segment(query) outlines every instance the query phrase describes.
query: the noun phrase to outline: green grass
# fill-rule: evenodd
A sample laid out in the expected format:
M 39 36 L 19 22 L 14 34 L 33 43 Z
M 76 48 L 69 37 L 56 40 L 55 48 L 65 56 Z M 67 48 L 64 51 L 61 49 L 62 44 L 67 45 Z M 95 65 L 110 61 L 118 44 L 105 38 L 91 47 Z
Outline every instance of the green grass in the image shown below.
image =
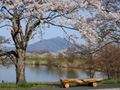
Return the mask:
M 40 59 L 36 58 L 32 59 L 30 58 L 26 58 L 26 59 L 25 63 L 28 64 L 34 63 L 32 62 L 35 61 L 35 63 L 39 63 L 40 62 L 42 64 L 47 64 L 47 59 L 45 58 L 38 58 Z
M 34 62 L 35 60 L 35 63 L 48 64 L 48 60 L 45 58 L 26 58 L 25 62 L 26 64 L 30 64 Z M 83 63 L 87 61 L 84 59 L 77 59 L 78 62 L 83 62 Z M 71 59 L 70 62 L 72 62 L 75 60 Z M 1 64 L 2 64 L 1 60 L 0 63 Z M 62 60 L 57 60 L 60 61 Z M 73 61 L 71 61 L 71 60 L 72 60 Z
M 38 82 L 36 83 L 22 83 L 20 84 L 10 83 L 2 85 L 0 85 L 0 89 L 26 89 L 39 88 L 50 88 L 61 87 L 61 83 L 59 82 Z M 98 83 L 98 85 L 111 84 L 120 84 L 120 79 L 116 79 L 118 80 L 106 80 Z M 72 84 L 74 83 L 70 84 L 70 87 L 75 87 L 84 86 L 88 86 L 88 83 L 80 84 Z
M 79 62 L 86 62 L 86 59 L 78 59 Z
M 26 58 L 26 61 L 47 61 L 47 59 L 45 58 L 33 58 L 35 59 L 30 58 Z
M 115 79 L 117 80 L 105 80 L 103 81 L 98 83 L 98 85 L 111 84 L 120 84 L 120 79 Z
M 0 89 L 24 89 L 37 88 L 50 88 L 59 87 L 56 85 L 48 84 L 44 84 L 30 83 L 25 83 L 17 84 L 13 84 L 9 83 L 9 84 L 0 85 Z

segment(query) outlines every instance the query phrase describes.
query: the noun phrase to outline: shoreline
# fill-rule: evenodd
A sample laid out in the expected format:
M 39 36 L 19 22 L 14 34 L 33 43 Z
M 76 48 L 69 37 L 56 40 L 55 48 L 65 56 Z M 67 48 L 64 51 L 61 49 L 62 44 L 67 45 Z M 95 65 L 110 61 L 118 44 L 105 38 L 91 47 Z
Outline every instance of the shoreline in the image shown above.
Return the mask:
M 47 66 L 60 68 L 66 68 L 79 69 L 90 69 L 86 67 L 80 67 L 68 66 L 67 67 L 63 66 L 59 66 L 52 64 L 51 65 L 47 64 L 37 64 L 29 63 L 25 63 L 25 65 L 29 65 L 40 66 Z M 13 63 L 9 63 L 9 65 L 15 65 Z M 1 62 L 0 65 L 3 65 Z M 100 70 L 95 70 L 98 71 Z M 6 64 L 6 66 L 7 66 L 7 65 Z

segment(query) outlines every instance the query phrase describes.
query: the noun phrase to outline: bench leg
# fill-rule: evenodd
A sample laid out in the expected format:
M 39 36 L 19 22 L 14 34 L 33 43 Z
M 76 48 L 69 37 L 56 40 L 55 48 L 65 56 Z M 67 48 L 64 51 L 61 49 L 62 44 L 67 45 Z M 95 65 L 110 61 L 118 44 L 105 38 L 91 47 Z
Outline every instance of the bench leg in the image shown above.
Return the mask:
M 65 88 L 69 88 L 69 83 L 65 83 L 64 86 L 65 84 Z
M 91 83 L 88 83 L 89 86 L 97 87 L 97 83 L 95 82 Z
M 93 87 L 97 87 L 97 83 L 95 82 L 93 82 L 92 85 Z

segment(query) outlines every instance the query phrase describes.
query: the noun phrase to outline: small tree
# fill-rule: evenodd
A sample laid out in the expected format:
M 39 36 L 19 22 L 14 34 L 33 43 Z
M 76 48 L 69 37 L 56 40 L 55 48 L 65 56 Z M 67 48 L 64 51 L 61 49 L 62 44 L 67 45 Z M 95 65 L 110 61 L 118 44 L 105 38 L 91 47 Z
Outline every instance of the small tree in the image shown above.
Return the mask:
M 65 56 L 68 61 L 69 62 L 73 63 L 76 57 L 75 50 L 76 52 L 76 48 L 69 48 L 65 51 L 67 52 L 63 52 L 65 53 Z
M 86 64 L 88 69 L 88 73 L 91 79 L 92 78 L 93 78 L 96 70 L 95 67 L 95 62 L 96 52 L 95 51 L 100 48 L 96 45 L 89 42 L 85 45 L 81 45 L 75 44 L 78 48 L 78 52 L 76 53 L 78 53 L 86 59 Z
M 98 57 L 96 63 L 97 67 L 108 76 L 108 79 L 117 78 L 116 76 L 119 76 L 116 74 L 120 74 L 120 73 L 117 72 L 120 72 L 120 65 L 119 67 L 120 63 L 120 55 L 119 57 L 120 53 L 120 48 L 115 45 L 111 45 L 113 44 L 109 45 L 108 45 L 101 49 L 98 53 Z
M 59 61 L 60 62 L 64 62 L 66 60 L 64 55 L 62 54 L 64 53 L 58 53 L 57 58 Z
M 57 62 L 55 55 L 54 57 L 50 52 L 47 56 L 47 60 L 49 65 L 52 65 Z

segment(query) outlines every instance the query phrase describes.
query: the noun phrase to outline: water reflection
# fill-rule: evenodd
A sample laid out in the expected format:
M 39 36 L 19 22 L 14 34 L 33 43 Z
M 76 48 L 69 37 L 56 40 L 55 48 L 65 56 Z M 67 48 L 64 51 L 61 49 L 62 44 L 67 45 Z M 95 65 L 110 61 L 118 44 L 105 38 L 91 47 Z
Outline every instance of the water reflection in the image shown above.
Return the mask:
M 94 78 L 95 76 L 95 70 L 89 69 L 87 70 L 85 70 L 85 71 L 87 75 L 88 76 L 90 77 L 88 78 Z
M 25 70 L 26 78 L 27 82 L 46 82 L 59 81 L 62 77 L 62 79 L 73 78 L 89 78 L 90 76 L 89 70 L 81 69 L 64 68 L 53 67 L 49 66 L 40 66 L 26 65 L 26 72 Z M 8 69 L 5 67 L 1 65 L 0 66 L 0 83 L 3 79 L 6 83 L 6 81 L 11 82 L 15 82 L 16 80 L 15 69 L 14 65 L 11 65 Z M 98 72 L 94 72 L 94 73 L 93 77 L 104 78 L 106 78 L 105 75 L 101 74 L 103 73 Z
M 72 69 L 68 69 L 67 72 L 67 78 L 78 78 L 79 76 L 77 72 L 77 70 Z

